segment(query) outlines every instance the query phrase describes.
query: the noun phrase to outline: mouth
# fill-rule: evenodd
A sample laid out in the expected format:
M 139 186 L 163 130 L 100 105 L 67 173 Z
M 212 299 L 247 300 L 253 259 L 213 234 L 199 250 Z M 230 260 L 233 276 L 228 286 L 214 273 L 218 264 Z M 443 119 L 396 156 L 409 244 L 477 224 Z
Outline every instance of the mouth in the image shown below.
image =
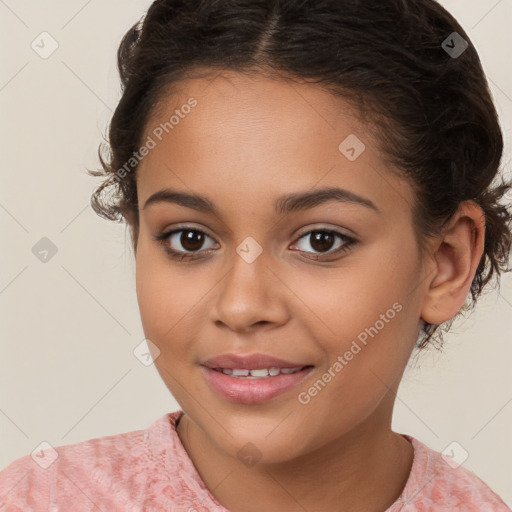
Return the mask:
M 258 377 L 273 376 L 278 375 L 276 371 L 287 373 L 291 373 L 306 366 L 310 366 L 308 363 L 304 362 L 286 360 L 262 353 L 245 354 L 226 353 L 202 361 L 200 364 L 206 367 L 224 372 L 225 370 L 239 372 L 253 371 L 258 372 L 253 375 Z M 239 373 L 239 376 L 248 376 L 248 374 L 243 373 Z
M 212 368 L 213 370 L 235 378 L 246 379 L 248 380 L 253 379 L 266 379 L 276 377 L 280 375 L 290 375 L 312 367 L 312 365 L 308 365 L 304 366 L 299 366 L 294 368 L 276 367 L 255 369 L 237 368 Z
M 279 396 L 283 397 L 287 394 L 291 395 L 294 390 L 298 393 L 297 388 L 313 370 L 313 365 L 306 365 L 283 363 L 276 364 L 274 358 L 274 365 L 265 366 L 252 364 L 252 368 L 231 361 L 228 366 L 217 365 L 213 366 L 201 365 L 201 369 L 211 390 L 221 399 L 240 404 L 251 405 L 266 403 Z

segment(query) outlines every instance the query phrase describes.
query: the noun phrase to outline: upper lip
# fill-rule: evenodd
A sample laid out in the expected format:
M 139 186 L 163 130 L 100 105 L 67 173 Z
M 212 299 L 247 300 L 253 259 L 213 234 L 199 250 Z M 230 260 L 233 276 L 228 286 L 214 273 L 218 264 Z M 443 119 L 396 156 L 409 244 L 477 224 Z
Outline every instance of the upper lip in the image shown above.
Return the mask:
M 251 370 L 255 369 L 272 368 L 297 368 L 311 365 L 295 362 L 288 361 L 261 353 L 256 353 L 248 355 L 240 355 L 228 353 L 204 360 L 201 364 L 204 366 L 211 368 L 236 369 L 247 369 Z

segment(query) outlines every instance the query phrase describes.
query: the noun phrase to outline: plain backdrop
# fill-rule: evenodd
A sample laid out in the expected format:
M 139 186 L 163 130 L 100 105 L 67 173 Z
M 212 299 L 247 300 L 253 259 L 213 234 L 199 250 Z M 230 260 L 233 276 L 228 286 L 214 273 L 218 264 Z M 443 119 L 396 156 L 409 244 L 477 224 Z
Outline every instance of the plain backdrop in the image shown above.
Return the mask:
M 139 0 L 76 0 L 58 1 L 0 0 L 0 110 L 1 185 L 0 190 L 1 259 L 0 274 L 1 341 L 0 370 L 0 469 L 33 450 L 44 440 L 55 446 L 145 428 L 162 415 L 179 408 L 152 365 L 145 366 L 132 353 L 144 338 L 135 294 L 134 261 L 125 226 L 100 219 L 89 206 L 90 195 L 99 182 L 85 173 L 86 168 L 98 168 L 97 149 L 120 95 L 115 53 L 123 34 L 145 11 L 151 2 Z M 442 353 L 430 351 L 410 363 L 397 396 L 393 429 L 416 437 L 440 452 L 455 442 L 469 454 L 463 463 L 512 505 L 512 389 L 511 376 L 512 279 L 508 273 L 502 279 L 501 291 L 492 291 L 482 298 L 476 312 L 455 324 Z M 512 72 L 510 63 L 512 0 L 445 0 L 441 3 L 461 22 L 479 52 L 500 115 L 506 141 L 505 165 L 511 157 Z M 49 250 L 46 263 L 37 258 L 37 247 Z M 47 59 L 40 55 L 54 44 L 59 45 Z

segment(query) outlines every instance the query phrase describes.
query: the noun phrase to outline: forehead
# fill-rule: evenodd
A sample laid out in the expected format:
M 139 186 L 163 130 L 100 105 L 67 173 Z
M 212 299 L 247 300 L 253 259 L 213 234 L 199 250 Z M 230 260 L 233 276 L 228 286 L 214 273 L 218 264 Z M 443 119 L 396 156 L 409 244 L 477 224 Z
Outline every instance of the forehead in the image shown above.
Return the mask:
M 155 145 L 143 159 L 137 172 L 137 184 L 140 205 L 158 189 L 169 187 L 208 196 L 220 204 L 226 201 L 243 209 L 249 196 L 263 206 L 280 195 L 322 187 L 342 187 L 369 198 L 383 210 L 400 202 L 407 208 L 413 199 L 409 187 L 386 168 L 370 132 L 358 117 L 357 112 L 348 102 L 315 85 L 245 75 L 224 71 L 222 75 L 182 81 L 174 92 L 165 96 L 147 124 L 143 140 L 152 139 Z M 355 149 L 357 158 L 353 159 L 354 153 L 346 153 L 347 144 Z

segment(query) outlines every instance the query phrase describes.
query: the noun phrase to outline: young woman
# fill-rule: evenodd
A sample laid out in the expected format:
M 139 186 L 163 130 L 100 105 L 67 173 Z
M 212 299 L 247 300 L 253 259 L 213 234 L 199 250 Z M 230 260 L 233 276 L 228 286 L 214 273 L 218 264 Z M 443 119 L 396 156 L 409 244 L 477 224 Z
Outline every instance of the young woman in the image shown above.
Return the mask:
M 5 510 L 202 511 L 244 512 L 305 511 L 510 511 L 502 499 L 470 471 L 411 436 L 392 431 L 391 422 L 397 388 L 412 352 L 442 341 L 439 328 L 475 302 L 487 283 L 505 270 L 510 251 L 510 211 L 499 201 L 510 186 L 495 183 L 502 154 L 502 136 L 480 61 L 466 33 L 449 13 L 433 0 L 157 0 L 124 37 L 118 55 L 123 92 L 110 126 L 110 153 L 101 157 L 103 181 L 91 200 L 96 212 L 111 220 L 125 220 L 131 229 L 136 262 L 137 295 L 143 327 L 156 367 L 181 409 L 163 416 L 145 430 L 98 438 L 40 453 L 50 464 L 36 464 L 32 456 L 22 457 L 0 473 L 0 500 Z

